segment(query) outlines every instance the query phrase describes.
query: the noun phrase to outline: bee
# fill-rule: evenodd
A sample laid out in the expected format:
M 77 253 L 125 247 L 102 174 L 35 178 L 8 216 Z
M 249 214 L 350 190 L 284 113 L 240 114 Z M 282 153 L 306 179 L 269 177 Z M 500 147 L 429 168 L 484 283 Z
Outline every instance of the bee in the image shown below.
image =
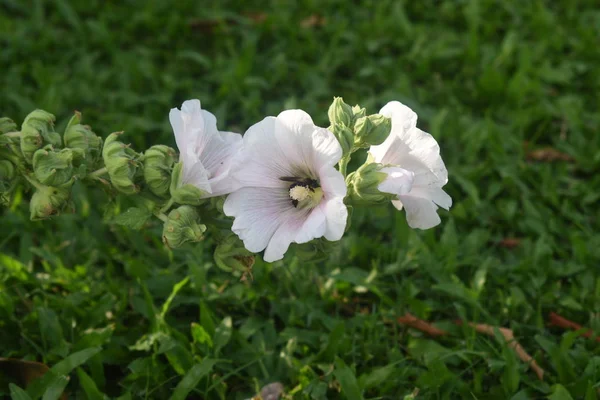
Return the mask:
M 293 184 L 289 187 L 292 188 L 296 186 L 302 186 L 306 187 L 312 191 L 316 188 L 320 187 L 320 186 L 317 180 L 310 178 L 287 177 L 282 177 L 278 178 L 282 181 L 291 183 Z

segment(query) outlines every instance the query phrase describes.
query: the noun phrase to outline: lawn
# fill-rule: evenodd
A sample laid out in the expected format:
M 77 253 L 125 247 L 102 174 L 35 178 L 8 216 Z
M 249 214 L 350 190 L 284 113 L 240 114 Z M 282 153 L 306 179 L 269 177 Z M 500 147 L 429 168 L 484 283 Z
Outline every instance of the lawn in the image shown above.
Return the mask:
M 213 259 L 214 239 L 171 251 L 161 243 L 162 225 L 153 223 L 140 232 L 103 222 L 107 195 L 101 190 L 74 186 L 75 211 L 46 221 L 30 221 L 26 194 L 0 211 L 0 396 L 11 397 L 8 382 L 26 388 L 29 397 L 13 388 L 12 399 L 57 399 L 65 386 L 69 398 L 248 399 L 269 383 L 282 382 L 286 399 L 600 399 L 600 319 L 600 10 L 596 0 L 328 1 L 138 1 L 0 0 L 0 114 L 19 122 L 37 107 L 57 115 L 57 132 L 64 128 L 75 109 L 101 137 L 120 130 L 138 151 L 155 144 L 175 145 L 167 113 L 187 99 L 196 98 L 217 116 L 220 128 L 241 132 L 264 117 L 291 108 L 305 109 L 320 126 L 327 126 L 327 109 L 335 95 L 375 113 L 390 100 L 400 100 L 419 113 L 419 126 L 437 138 L 450 176 L 445 188 L 455 202 L 449 213 L 441 211 L 442 225 L 427 231 L 409 229 L 404 213 L 389 207 L 355 209 L 350 230 L 341 241 L 328 246 L 326 260 L 306 261 L 301 248 L 292 249 L 282 261 L 270 264 L 257 258 L 250 277 L 218 269 Z M 42 381 L 30 382 L 42 365 L 11 361 L 6 358 L 40 362 L 54 369 Z M 559 325 L 557 315 L 592 330 L 591 334 Z M 513 347 L 517 344 L 534 359 L 526 363 Z

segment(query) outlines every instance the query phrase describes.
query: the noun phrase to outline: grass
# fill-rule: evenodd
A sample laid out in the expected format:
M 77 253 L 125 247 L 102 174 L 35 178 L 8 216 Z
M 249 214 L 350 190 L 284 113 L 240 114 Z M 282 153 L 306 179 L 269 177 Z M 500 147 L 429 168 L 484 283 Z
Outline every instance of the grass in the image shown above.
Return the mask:
M 600 334 L 600 134 L 600 52 L 600 12 L 595 1 L 377 1 L 216 2 L 0 0 L 0 114 L 19 121 L 36 106 L 55 113 L 63 126 L 76 108 L 101 136 L 121 129 L 139 150 L 158 143 L 174 145 L 166 114 L 185 99 L 197 98 L 218 117 L 220 127 L 240 131 L 264 117 L 294 106 L 307 110 L 319 124 L 326 125 L 326 110 L 334 94 L 374 112 L 392 98 L 405 102 L 420 115 L 419 125 L 437 137 L 451 177 L 447 188 L 455 203 L 438 228 L 423 232 L 408 229 L 404 215 L 390 207 L 356 210 L 351 230 L 322 263 L 307 263 L 292 253 L 276 264 L 256 263 L 250 283 L 214 267 L 211 240 L 172 253 L 161 244 L 158 224 L 140 233 L 102 223 L 103 193 L 75 188 L 76 213 L 43 222 L 29 222 L 26 203 L 2 211 L 0 237 L 0 356 L 41 362 L 53 367 L 45 383 L 26 389 L 31 397 L 56 398 L 65 385 L 72 398 L 152 398 L 247 399 L 269 382 L 281 381 L 290 399 L 399 399 L 417 392 L 417 399 L 595 399 L 600 385 L 600 345 L 573 332 L 547 326 L 549 312 L 556 312 Z M 460 319 L 513 329 L 516 338 L 546 372 L 543 382 L 518 359 L 498 333 L 490 337 L 451 322 Z M 393 322 L 407 311 L 451 333 L 436 339 Z M 9 375 L 0 373 L 0 396 L 9 394 Z M 12 399 L 26 398 L 16 387 L 12 385 Z M 30 370 L 19 363 L 18 372 Z

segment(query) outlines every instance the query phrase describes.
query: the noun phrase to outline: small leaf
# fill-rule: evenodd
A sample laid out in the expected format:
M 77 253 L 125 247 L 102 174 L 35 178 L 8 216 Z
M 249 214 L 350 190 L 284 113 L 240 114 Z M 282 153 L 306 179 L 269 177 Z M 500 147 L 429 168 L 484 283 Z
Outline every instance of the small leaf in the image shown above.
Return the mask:
M 161 311 L 160 318 L 164 318 L 173 300 L 177 294 L 189 281 L 189 277 L 187 277 L 182 280 L 176 284 L 174 286 L 171 293 L 168 298 L 163 305 Z
M 361 391 L 359 387 L 355 376 L 352 370 L 346 365 L 342 359 L 336 357 L 335 364 L 334 375 L 339 382 L 341 387 L 342 394 L 344 394 L 348 400 L 362 400 L 363 398 Z
M 550 400 L 573 400 L 573 399 L 567 389 L 563 386 L 559 384 L 557 384 L 552 387 L 552 393 L 547 398 Z
M 131 229 L 137 230 L 141 229 L 144 225 L 150 218 L 152 214 L 150 210 L 135 207 L 131 207 L 125 212 L 114 217 L 112 221 L 113 223 L 130 228 Z
M 200 325 L 196 323 L 191 323 L 191 331 L 194 343 L 206 344 L 210 347 L 213 347 L 213 342 L 211 337 L 205 329 Z
M 95 347 L 76 352 L 72 354 L 52 367 L 43 377 L 33 382 L 27 389 L 28 394 L 35 399 L 41 397 L 44 392 L 58 381 L 65 375 L 67 375 L 76 368 L 84 363 L 96 354 L 101 351 L 101 348 Z
M 225 346 L 229 341 L 231 337 L 232 333 L 232 320 L 229 316 L 224 318 L 216 329 L 214 337 L 215 351 L 217 355 L 221 348 Z
M 198 384 L 202 378 L 210 372 L 217 361 L 212 359 L 204 359 L 201 363 L 194 365 L 187 373 L 176 387 L 170 400 L 185 400 L 187 396 Z
M 85 392 L 88 400 L 103 400 L 107 397 L 103 394 L 102 394 L 93 380 L 82 368 L 77 368 L 77 373 L 79 380 L 79 382 Z
M 22 389 L 16 385 L 11 383 L 9 385 L 12 400 L 32 400 L 30 396 Z
M 56 379 L 49 385 L 42 398 L 42 400 L 56 400 L 60 398 L 63 393 L 65 388 L 69 382 L 69 378 L 63 374 Z

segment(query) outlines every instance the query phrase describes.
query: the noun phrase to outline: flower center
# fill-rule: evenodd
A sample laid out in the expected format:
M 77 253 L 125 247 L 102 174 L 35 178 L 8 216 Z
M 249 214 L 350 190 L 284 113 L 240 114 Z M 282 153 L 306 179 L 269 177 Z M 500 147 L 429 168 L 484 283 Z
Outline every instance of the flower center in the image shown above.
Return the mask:
M 313 208 L 317 206 L 323 197 L 323 192 L 317 180 L 307 178 L 287 177 L 283 177 L 279 180 L 290 182 L 289 191 L 289 196 L 294 207 L 297 208 L 304 208 L 306 207 Z

